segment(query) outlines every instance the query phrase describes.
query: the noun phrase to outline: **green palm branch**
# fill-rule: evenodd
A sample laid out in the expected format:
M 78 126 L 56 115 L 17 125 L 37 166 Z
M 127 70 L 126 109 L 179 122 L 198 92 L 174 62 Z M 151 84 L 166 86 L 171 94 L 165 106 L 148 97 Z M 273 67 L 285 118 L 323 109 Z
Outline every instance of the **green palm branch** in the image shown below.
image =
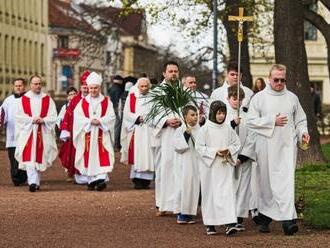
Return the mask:
M 145 122 L 153 122 L 156 126 L 160 120 L 170 114 L 178 115 L 180 119 L 184 121 L 183 114 L 182 110 L 184 106 L 188 105 L 192 105 L 197 107 L 197 103 L 193 93 L 190 89 L 185 89 L 180 81 L 176 80 L 178 81 L 164 83 L 154 88 L 148 96 L 149 101 L 148 102 L 151 106 L 151 111 L 146 115 Z

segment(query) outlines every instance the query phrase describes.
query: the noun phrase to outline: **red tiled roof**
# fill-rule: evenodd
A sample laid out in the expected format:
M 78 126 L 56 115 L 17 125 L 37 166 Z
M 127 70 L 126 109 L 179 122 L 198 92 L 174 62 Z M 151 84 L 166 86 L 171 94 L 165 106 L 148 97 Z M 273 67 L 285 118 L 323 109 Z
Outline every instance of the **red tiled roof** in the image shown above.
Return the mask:
M 87 11 L 98 15 L 106 20 L 108 20 L 115 25 L 119 27 L 121 31 L 125 34 L 137 37 L 137 36 L 141 35 L 143 31 L 144 11 L 140 9 L 135 9 L 130 12 L 126 14 L 123 13 L 123 9 L 119 8 L 111 7 L 95 7 L 88 5 L 84 4 L 80 4 L 81 7 Z
M 95 32 L 95 29 L 88 23 L 80 18 L 81 15 L 76 10 L 71 7 L 70 3 L 58 0 L 49 0 L 48 9 L 49 7 L 49 26 L 54 27 L 58 27 L 72 29 L 76 29 L 87 32 Z

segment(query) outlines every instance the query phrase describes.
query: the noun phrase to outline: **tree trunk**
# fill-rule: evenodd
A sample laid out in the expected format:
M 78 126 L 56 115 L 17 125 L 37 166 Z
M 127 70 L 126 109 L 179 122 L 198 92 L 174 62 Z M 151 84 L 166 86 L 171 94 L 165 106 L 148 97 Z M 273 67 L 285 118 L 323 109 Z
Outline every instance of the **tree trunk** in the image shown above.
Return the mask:
M 280 63 L 287 66 L 287 88 L 298 95 L 302 106 L 306 113 L 311 141 L 311 147 L 307 152 L 298 152 L 298 163 L 300 164 L 308 162 L 324 162 L 325 160 L 321 150 L 316 123 L 316 118 L 314 114 L 310 92 L 306 50 L 304 42 L 303 7 L 301 0 L 275 0 L 274 19 L 275 56 L 276 63 Z
M 228 15 L 238 15 L 238 8 L 242 6 L 238 3 L 241 1 L 235 0 L 226 0 L 226 9 L 223 18 L 222 22 L 226 30 L 229 47 L 230 55 L 230 60 L 238 62 L 238 47 L 237 34 L 237 30 L 238 22 L 228 22 Z M 252 87 L 252 77 L 250 69 L 250 62 L 249 49 L 247 33 L 247 26 L 245 22 L 244 27 L 244 39 L 242 43 L 241 54 L 241 64 L 243 75 L 242 81 L 244 85 L 250 88 Z

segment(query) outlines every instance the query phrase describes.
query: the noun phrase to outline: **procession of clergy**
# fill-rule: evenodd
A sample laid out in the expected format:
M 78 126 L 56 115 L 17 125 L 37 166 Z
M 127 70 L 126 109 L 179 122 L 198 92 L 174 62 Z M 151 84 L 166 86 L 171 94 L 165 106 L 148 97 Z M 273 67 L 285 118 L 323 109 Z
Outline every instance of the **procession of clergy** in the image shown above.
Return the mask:
M 270 68 L 269 78 L 265 88 L 256 94 L 240 82 L 237 64 L 231 62 L 227 67 L 226 80 L 222 86 L 214 91 L 210 98 L 196 90 L 196 78 L 192 75 L 185 76 L 183 82 L 185 87 L 190 90 L 196 101 L 190 105 L 183 107 L 183 119 L 173 114 L 162 116 L 151 121 L 145 121 L 147 115 L 152 107 L 147 96 L 152 92 L 149 78 L 139 78 L 136 84 L 130 89 L 124 106 L 121 135 L 121 162 L 131 165 L 130 177 L 134 183 L 136 189 L 148 189 L 151 181 L 155 180 L 155 203 L 158 217 L 174 212 L 177 224 L 194 224 L 199 204 L 201 205 L 202 218 L 208 235 L 216 234 L 218 226 L 224 225 L 226 235 L 231 235 L 239 231 L 244 231 L 243 219 L 250 215 L 258 226 L 260 232 L 270 232 L 269 224 L 272 220 L 281 221 L 285 235 L 292 235 L 297 232 L 294 190 L 294 177 L 296 162 L 297 142 L 309 143 L 306 116 L 296 95 L 286 89 L 286 66 L 277 64 Z M 7 145 L 13 183 L 17 186 L 28 183 L 30 192 L 37 192 L 41 186 L 41 173 L 51 166 L 57 156 L 55 125 L 59 126 L 62 143 L 59 156 L 69 176 L 78 184 L 86 184 L 88 190 L 103 191 L 111 179 L 108 174 L 113 170 L 115 162 L 114 149 L 114 128 L 116 116 L 112 103 L 108 97 L 101 94 L 102 77 L 98 73 L 85 71 L 80 79 L 81 86 L 79 93 L 72 87 L 67 92 L 70 100 L 62 109 L 58 118 L 54 101 L 46 94 L 41 91 L 41 79 L 38 75 L 30 78 L 30 90 L 24 94 L 24 79 L 17 79 L 14 83 L 14 94 L 8 97 L 1 106 L 2 123 L 7 127 Z M 164 64 L 164 85 L 179 80 L 179 65 L 174 61 Z

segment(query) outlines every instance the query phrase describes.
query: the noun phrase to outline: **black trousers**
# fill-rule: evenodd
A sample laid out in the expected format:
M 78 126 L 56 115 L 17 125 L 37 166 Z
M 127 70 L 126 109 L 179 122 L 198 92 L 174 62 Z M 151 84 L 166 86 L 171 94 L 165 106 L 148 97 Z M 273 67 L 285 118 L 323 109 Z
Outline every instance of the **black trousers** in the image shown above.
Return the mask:
M 22 170 L 18 168 L 18 162 L 15 158 L 15 147 L 11 147 L 7 148 L 8 152 L 8 156 L 10 161 L 11 171 L 11 179 L 15 186 L 17 186 L 25 183 L 27 179 L 27 176 L 26 171 Z

